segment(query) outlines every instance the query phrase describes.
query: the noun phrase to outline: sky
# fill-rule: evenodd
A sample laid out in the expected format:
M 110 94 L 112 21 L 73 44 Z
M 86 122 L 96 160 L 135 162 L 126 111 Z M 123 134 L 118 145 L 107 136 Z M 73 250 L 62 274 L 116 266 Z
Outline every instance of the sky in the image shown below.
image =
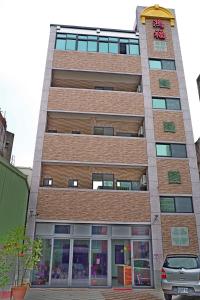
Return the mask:
M 13 152 L 16 166 L 21 166 L 32 167 L 39 113 L 44 73 L 48 43 L 50 24 L 56 24 L 112 28 L 132 30 L 135 22 L 135 12 L 137 6 L 151 6 L 155 4 L 168 8 L 175 8 L 177 21 L 187 88 L 193 128 L 194 132 L 194 139 L 197 140 L 200 135 L 200 103 L 197 90 L 196 79 L 200 72 L 200 51 L 199 34 L 200 23 L 199 19 L 200 1 L 196 0 L 185 1 L 183 0 L 162 0 L 155 2 L 148 0 L 125 0 L 121 1 L 115 0 L 24 0 L 0 0 L 0 34 L 1 38 L 0 57 L 0 110 L 5 114 L 7 121 L 7 129 L 15 134 Z

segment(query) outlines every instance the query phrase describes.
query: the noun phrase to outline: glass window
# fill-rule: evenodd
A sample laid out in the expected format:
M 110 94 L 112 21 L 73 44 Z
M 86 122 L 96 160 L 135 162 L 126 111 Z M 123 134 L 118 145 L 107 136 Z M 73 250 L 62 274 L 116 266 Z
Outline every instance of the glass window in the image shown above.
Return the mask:
M 66 39 L 66 34 L 57 34 L 57 36 L 55 37 L 59 38 Z
M 132 190 L 132 182 L 130 181 L 117 181 L 117 182 L 116 186 L 118 190 Z
M 100 37 L 99 35 L 99 41 L 108 41 L 108 37 Z
M 150 227 L 148 226 L 144 226 L 136 225 L 137 226 L 133 226 L 131 229 L 131 234 L 135 236 L 148 236 L 149 238 L 150 234 Z
M 108 233 L 108 227 L 106 226 L 96 225 L 98 226 L 94 225 L 92 227 L 92 234 L 95 235 L 107 235 Z
M 163 41 L 154 41 L 154 50 L 157 51 L 162 52 L 166 52 L 167 50 L 167 42 Z
M 175 207 L 174 198 L 172 197 L 160 197 L 160 206 L 161 212 L 175 212 Z
M 76 35 L 74 34 L 67 34 L 67 38 L 74 39 L 76 39 Z
M 187 157 L 186 149 L 186 145 L 182 144 L 173 144 L 171 145 L 172 157 L 185 158 Z
M 69 179 L 68 183 L 68 187 L 70 187 L 77 188 L 78 186 L 78 180 L 76 179 Z
M 109 41 L 116 42 L 118 42 L 118 38 L 113 37 L 109 37 Z
M 89 35 L 88 36 L 88 40 L 97 40 L 97 36 Z
M 127 54 L 127 44 L 125 43 L 119 43 L 119 50 L 120 54 Z
M 174 257 L 167 257 L 165 261 L 164 266 L 165 268 L 180 269 L 184 268 L 185 269 L 194 269 L 199 268 L 198 258 L 197 257 L 193 257 L 185 255 L 186 256 Z
M 170 110 L 179 110 L 181 109 L 180 100 L 178 99 L 166 99 L 167 109 Z
M 152 97 L 153 108 L 156 109 L 166 109 L 166 102 L 164 98 L 163 99 L 153 98 Z
M 129 51 L 131 55 L 139 55 L 139 45 L 135 45 L 131 44 L 129 46 Z
M 70 225 L 55 225 L 55 231 L 54 229 L 55 234 L 70 234 Z
M 176 212 L 180 212 L 187 213 L 193 212 L 192 200 L 191 197 L 175 197 L 176 208 Z
M 86 35 L 78 35 L 78 39 L 81 40 L 87 40 L 88 38 L 88 36 Z
M 107 284 L 107 268 L 108 262 L 107 264 L 108 259 L 107 241 L 105 240 L 92 240 L 91 253 L 91 285 L 94 286 L 106 286 Z
M 81 51 L 87 51 L 87 41 L 78 41 L 78 49 L 76 50 Z
M 114 178 L 113 174 L 101 174 L 96 173 L 92 174 L 93 189 L 113 189 L 114 187 Z
M 139 44 L 139 40 L 137 39 L 129 39 L 129 41 L 130 43 Z
M 108 53 L 108 43 L 106 43 L 100 42 L 99 45 L 99 52 L 103 52 Z
M 66 40 L 64 39 L 57 39 L 56 42 L 56 49 L 61 50 L 65 50 L 65 46 Z
M 44 178 L 43 181 L 43 186 L 53 186 L 53 179 L 51 178 Z
M 66 50 L 76 50 L 76 40 L 67 40 L 66 43 Z
M 171 152 L 170 145 L 168 144 L 156 144 L 156 152 L 157 156 L 167 156 L 167 157 L 171 156 Z
M 150 59 L 149 61 L 149 65 L 150 69 L 162 69 L 161 62 L 160 60 L 156 60 Z
M 118 44 L 116 43 L 109 43 L 109 53 L 118 53 Z
M 94 127 L 94 135 L 104 135 L 113 136 L 114 134 L 114 129 L 111 127 Z
M 120 38 L 120 42 L 123 43 L 128 43 L 129 41 L 129 40 L 124 38 Z
M 97 52 L 97 42 L 93 41 L 88 41 L 88 51 L 91 52 Z
M 104 135 L 113 136 L 114 134 L 114 129 L 111 127 L 104 127 Z
M 169 80 L 163 78 L 159 78 L 159 87 L 161 88 L 165 88 L 170 89 L 170 87 L 171 85 Z
M 42 254 L 40 260 L 37 265 L 37 267 L 33 270 L 32 275 L 32 284 L 35 285 L 48 285 L 49 283 L 49 273 L 50 267 L 51 249 L 51 240 L 49 239 L 42 239 Z
M 162 60 L 162 69 L 167 70 L 175 70 L 175 62 L 172 60 Z

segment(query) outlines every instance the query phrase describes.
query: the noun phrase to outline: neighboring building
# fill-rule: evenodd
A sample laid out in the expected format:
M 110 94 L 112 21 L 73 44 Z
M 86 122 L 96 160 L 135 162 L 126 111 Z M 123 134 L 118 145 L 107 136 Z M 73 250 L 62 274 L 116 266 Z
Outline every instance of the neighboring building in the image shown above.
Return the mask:
M 28 167 L 17 167 L 21 172 L 27 176 L 27 181 L 30 188 L 31 185 L 32 172 L 32 168 Z
M 12 149 L 14 137 L 14 134 L 6 130 L 7 129 L 7 125 L 5 117 L 4 118 L 0 110 L 0 156 L 4 157 L 9 163 L 11 159 L 11 157 Z
M 43 255 L 39 268 L 33 275 L 33 285 L 54 286 L 109 286 L 158 287 L 160 283 L 160 271 L 165 255 L 171 253 L 199 253 L 200 231 L 200 200 L 198 170 L 180 49 L 177 26 L 173 11 L 155 5 L 147 8 L 137 7 L 137 24 L 136 31 L 59 25 L 51 25 L 50 36 L 37 136 L 31 190 L 28 223 L 30 236 L 40 236 L 43 240 Z M 124 283 L 123 279 L 124 272 L 126 276 Z
M 29 189 L 27 181 L 26 176 L 20 172 L 17 168 L 8 163 L 6 159 L 5 159 L 0 156 L 0 236 L 6 234 L 9 230 L 13 229 L 18 226 L 24 226 L 26 221 L 27 208 L 28 204 Z
M 195 144 L 197 157 L 198 168 L 199 172 L 199 177 L 200 175 L 200 137 L 196 142 Z
M 197 79 L 197 84 L 199 96 L 199 100 L 200 98 L 200 74 Z

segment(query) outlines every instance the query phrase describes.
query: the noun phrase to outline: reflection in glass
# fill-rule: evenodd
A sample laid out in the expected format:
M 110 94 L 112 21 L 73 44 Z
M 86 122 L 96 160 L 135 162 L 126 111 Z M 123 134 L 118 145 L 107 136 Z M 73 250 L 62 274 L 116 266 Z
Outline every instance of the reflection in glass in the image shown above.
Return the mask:
M 42 255 L 39 263 L 37 269 L 33 270 L 32 277 L 32 284 L 35 285 L 48 285 L 49 283 L 49 273 L 50 265 L 51 247 L 51 240 L 49 239 L 42 239 Z
M 133 241 L 133 256 L 134 280 L 134 284 L 137 286 L 151 286 L 151 273 L 150 260 L 150 256 L 149 241 Z
M 72 277 L 72 285 L 75 286 L 88 286 L 89 282 L 89 247 L 90 241 L 88 240 L 76 240 L 74 241 L 73 252 L 73 258 Z
M 107 285 L 107 241 L 105 240 L 94 240 L 92 241 L 91 258 L 91 285 L 96 286 L 103 286 Z
M 52 284 L 62 286 L 60 285 L 65 285 L 66 287 L 68 275 L 69 261 L 70 242 L 69 240 L 61 239 L 56 239 L 54 240 L 53 259 L 52 265 L 51 282 Z

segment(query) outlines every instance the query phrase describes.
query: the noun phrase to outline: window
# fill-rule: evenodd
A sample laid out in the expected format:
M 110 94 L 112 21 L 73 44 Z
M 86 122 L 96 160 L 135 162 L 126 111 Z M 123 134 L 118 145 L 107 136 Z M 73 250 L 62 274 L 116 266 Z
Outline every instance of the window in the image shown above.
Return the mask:
M 108 233 L 108 227 L 106 226 L 96 225 L 98 226 L 94 225 L 92 227 L 92 234 L 95 235 L 107 235 Z
M 131 229 L 131 234 L 135 236 L 144 236 L 149 237 L 151 232 L 150 230 L 150 226 L 144 226 L 138 225 L 134 225 Z
M 93 174 L 92 175 L 92 179 L 93 189 L 113 189 L 114 187 L 114 175 L 112 174 L 107 174 L 95 173 Z
M 163 41 L 154 41 L 154 50 L 160 52 L 166 52 L 167 50 L 167 42 Z
M 181 110 L 180 99 L 172 98 L 159 98 L 153 97 L 152 100 L 152 105 L 153 109 L 158 109 L 175 110 Z
M 130 39 L 115 37 L 98 36 L 92 35 L 83 35 L 69 34 L 57 33 L 56 41 L 55 45 L 55 49 L 59 50 L 76 51 L 100 52 L 105 53 L 121 54 L 136 55 L 140 55 L 139 44 L 139 40 L 134 38 Z
M 169 184 L 180 184 L 181 182 L 181 176 L 179 171 L 169 171 L 168 174 L 168 178 Z
M 43 186 L 53 186 L 53 179 L 51 178 L 44 178 L 43 181 Z
M 186 146 L 185 144 L 156 144 L 156 152 L 157 156 L 166 157 L 170 157 L 185 158 L 187 157 Z
M 162 59 L 164 60 L 153 59 L 149 59 L 149 65 L 150 69 L 168 70 L 173 70 L 177 69 L 175 67 L 175 61 L 173 60 L 168 60 Z
M 78 180 L 74 179 L 69 179 L 68 183 L 68 187 L 75 188 L 79 187 L 78 186 Z
M 164 132 L 168 132 L 175 133 L 176 131 L 176 127 L 174 123 L 175 122 L 163 122 Z
M 104 135 L 113 136 L 114 134 L 114 129 L 111 127 L 94 127 L 94 135 Z
M 117 181 L 116 186 L 117 190 L 140 190 L 140 182 L 138 181 L 134 181 L 120 180 L 122 181 L 118 180 Z
M 169 80 L 160 78 L 159 81 L 159 87 L 161 88 L 165 88 L 170 89 L 170 81 Z
M 55 234 L 70 234 L 70 225 L 55 225 L 55 231 L 54 229 Z
M 172 213 L 192 213 L 193 211 L 192 198 L 190 197 L 166 197 L 162 196 L 161 198 L 160 196 L 160 204 L 161 212 Z

